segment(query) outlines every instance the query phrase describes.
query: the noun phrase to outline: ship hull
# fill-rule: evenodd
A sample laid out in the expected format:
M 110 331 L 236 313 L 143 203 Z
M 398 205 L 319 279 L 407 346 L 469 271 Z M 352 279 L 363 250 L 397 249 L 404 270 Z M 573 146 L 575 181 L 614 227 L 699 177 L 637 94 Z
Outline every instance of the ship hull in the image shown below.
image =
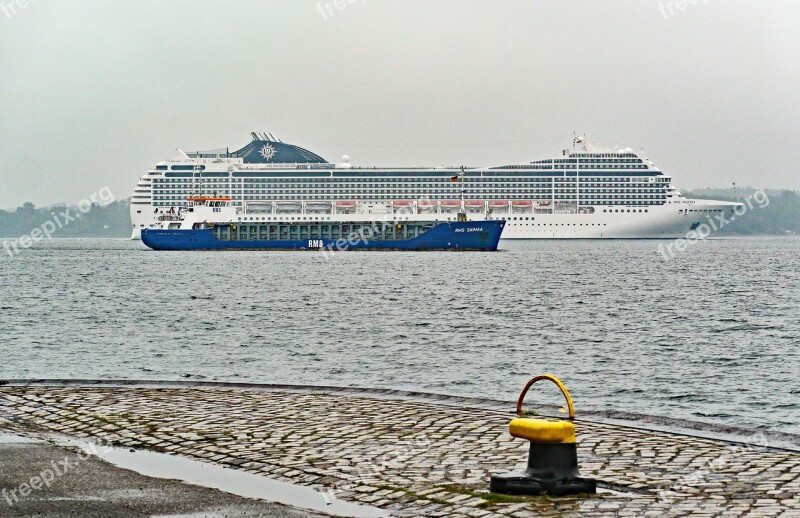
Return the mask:
M 594 214 L 512 214 L 491 216 L 498 219 L 505 218 L 506 226 L 502 236 L 502 240 L 561 239 L 671 239 L 685 237 L 696 224 L 714 223 L 719 214 L 731 222 L 735 220 L 734 203 L 705 200 L 676 200 L 661 206 L 652 206 L 645 209 L 617 208 L 606 213 L 603 207 L 595 207 Z M 157 222 L 150 210 L 137 213 L 132 212 L 133 230 L 131 238 L 137 240 L 141 238 L 141 231 L 155 226 Z M 368 221 L 376 216 L 370 214 L 344 216 L 328 215 L 331 221 L 361 219 Z M 430 215 L 412 214 L 406 216 L 410 222 L 429 219 Z M 483 218 L 479 215 L 469 215 L 473 218 Z M 438 218 L 447 217 L 439 213 Z
M 141 231 L 142 242 L 151 249 L 163 251 L 226 250 L 272 251 L 276 250 L 347 251 L 496 251 L 505 225 L 505 221 L 481 221 L 477 222 L 442 222 L 418 237 L 402 240 L 381 240 L 358 235 L 338 239 L 310 238 L 283 240 L 221 240 L 216 238 L 210 229 L 175 230 L 145 229 Z

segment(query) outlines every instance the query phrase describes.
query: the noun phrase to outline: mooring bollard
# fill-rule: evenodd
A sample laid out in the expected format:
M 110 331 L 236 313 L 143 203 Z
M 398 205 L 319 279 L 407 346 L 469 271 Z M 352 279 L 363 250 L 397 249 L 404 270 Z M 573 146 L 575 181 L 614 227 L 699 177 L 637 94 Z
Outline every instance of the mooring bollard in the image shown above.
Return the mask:
M 535 377 L 528 382 L 519 396 L 516 409 L 518 417 L 510 422 L 509 431 L 512 436 L 530 441 L 530 449 L 527 469 L 523 472 L 514 472 L 491 476 L 490 490 L 495 493 L 518 495 L 536 495 L 544 493 L 552 495 L 563 495 L 596 492 L 596 479 L 580 477 L 577 460 L 577 448 L 574 421 L 574 407 L 568 391 L 561 381 L 554 376 L 545 374 Z M 531 386 L 541 380 L 548 380 L 555 383 L 566 398 L 570 421 L 523 417 L 523 400 Z

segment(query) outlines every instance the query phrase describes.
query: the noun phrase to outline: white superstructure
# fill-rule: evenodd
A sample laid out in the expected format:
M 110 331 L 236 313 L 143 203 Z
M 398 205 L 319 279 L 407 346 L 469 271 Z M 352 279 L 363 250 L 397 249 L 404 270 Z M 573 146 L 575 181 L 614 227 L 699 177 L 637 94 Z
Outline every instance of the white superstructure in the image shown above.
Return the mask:
M 583 138 L 574 138 L 573 149 L 564 151 L 560 157 L 520 164 L 473 168 L 401 168 L 352 167 L 346 156 L 340 164 L 332 164 L 306 149 L 281 142 L 271 134 L 252 134 L 253 140 L 239 151 L 181 152 L 179 158 L 158 163 L 138 183 L 131 202 L 132 238 L 137 239 L 142 228 L 156 228 L 160 216 L 187 206 L 187 196 L 229 196 L 240 221 L 352 220 L 355 215 L 366 218 L 391 214 L 406 220 L 455 219 L 463 201 L 468 217 L 475 219 L 491 218 L 508 220 L 502 237 L 506 239 L 561 238 L 663 238 L 682 237 L 710 217 L 733 211 L 737 204 L 730 202 L 686 199 L 672 184 L 672 179 L 641 154 L 629 149 L 599 149 Z

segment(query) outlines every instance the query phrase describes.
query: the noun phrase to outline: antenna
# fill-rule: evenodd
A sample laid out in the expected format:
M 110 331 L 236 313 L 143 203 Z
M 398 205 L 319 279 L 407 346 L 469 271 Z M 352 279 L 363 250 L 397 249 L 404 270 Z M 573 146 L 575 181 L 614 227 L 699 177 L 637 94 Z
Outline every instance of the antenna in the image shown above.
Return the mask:
M 460 208 L 458 216 L 458 221 L 467 221 L 466 211 L 465 204 L 465 187 L 464 183 L 465 179 L 465 167 L 462 165 L 460 168 L 459 178 L 460 182 Z

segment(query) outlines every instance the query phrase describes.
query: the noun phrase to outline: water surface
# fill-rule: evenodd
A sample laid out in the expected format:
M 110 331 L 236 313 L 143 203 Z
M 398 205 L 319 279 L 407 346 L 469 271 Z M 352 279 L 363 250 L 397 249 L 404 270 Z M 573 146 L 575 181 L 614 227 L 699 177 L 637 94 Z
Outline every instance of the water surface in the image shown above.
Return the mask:
M 121 240 L 59 240 L 43 243 L 15 258 L 0 257 L 0 336 L 4 354 L 0 378 L 116 378 L 164 380 L 185 379 L 397 388 L 511 399 L 531 375 L 552 371 L 568 384 L 578 409 L 613 409 L 800 434 L 800 239 L 756 238 L 703 241 L 668 263 L 657 251 L 658 241 L 504 241 L 500 253 L 341 253 L 326 262 L 315 252 L 151 252 L 138 243 Z M 538 394 L 557 404 L 556 391 L 542 388 Z

